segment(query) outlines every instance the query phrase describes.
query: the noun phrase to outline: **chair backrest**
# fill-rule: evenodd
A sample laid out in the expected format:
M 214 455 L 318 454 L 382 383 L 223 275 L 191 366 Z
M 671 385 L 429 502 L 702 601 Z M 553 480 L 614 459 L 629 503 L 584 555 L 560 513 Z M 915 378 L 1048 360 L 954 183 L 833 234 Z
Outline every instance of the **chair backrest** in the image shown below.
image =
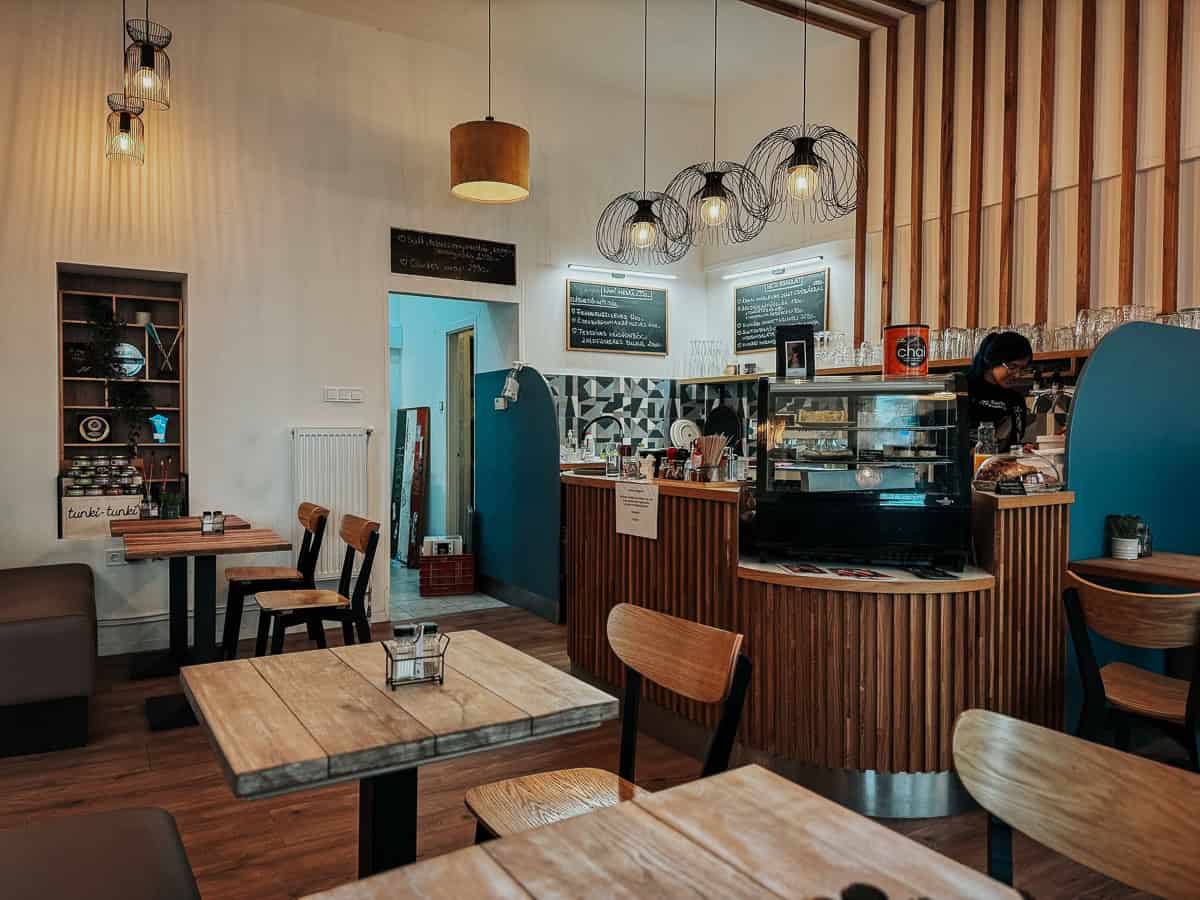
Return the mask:
M 309 587 L 313 586 L 316 566 L 330 510 L 315 504 L 303 501 L 298 508 L 298 520 L 304 531 L 298 558 L 297 567 Z
M 634 780 L 638 710 L 643 676 L 666 689 L 692 700 L 704 703 L 724 702 L 721 716 L 705 759 L 703 775 L 714 774 L 727 768 L 749 683 L 751 667 L 748 658 L 740 654 L 743 635 L 622 602 L 609 611 L 606 630 L 610 646 L 626 668 L 626 689 L 622 720 L 620 774 L 628 780 Z
M 1168 897 L 1194 896 L 1200 881 L 1200 829 L 1200 776 L 996 713 L 975 709 L 960 714 L 953 735 L 953 753 L 956 771 L 970 793 L 988 812 L 1045 846 L 1139 890 Z
M 1200 594 L 1148 594 L 1128 592 L 1098 585 L 1068 571 L 1066 575 L 1067 591 L 1076 591 L 1085 624 L 1094 631 L 1118 643 L 1145 649 L 1173 649 L 1195 645 L 1200 634 Z
M 339 583 L 339 593 L 350 599 L 355 612 L 361 615 L 364 611 L 364 604 L 366 591 L 369 585 L 371 571 L 379 539 L 380 524 L 351 514 L 347 514 L 343 516 L 339 534 L 347 546 Z M 352 592 L 351 582 L 356 551 L 363 554 L 362 563 Z

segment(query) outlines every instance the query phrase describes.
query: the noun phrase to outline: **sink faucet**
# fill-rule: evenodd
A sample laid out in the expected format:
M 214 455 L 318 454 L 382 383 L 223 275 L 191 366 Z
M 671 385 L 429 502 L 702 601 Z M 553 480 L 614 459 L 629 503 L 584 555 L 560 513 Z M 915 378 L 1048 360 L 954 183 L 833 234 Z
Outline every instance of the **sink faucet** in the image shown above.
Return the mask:
M 581 441 L 591 428 L 598 422 L 605 419 L 610 419 L 616 423 L 619 433 L 623 435 L 625 432 L 625 424 L 623 419 L 611 413 L 602 413 L 586 423 L 582 429 L 579 437 Z

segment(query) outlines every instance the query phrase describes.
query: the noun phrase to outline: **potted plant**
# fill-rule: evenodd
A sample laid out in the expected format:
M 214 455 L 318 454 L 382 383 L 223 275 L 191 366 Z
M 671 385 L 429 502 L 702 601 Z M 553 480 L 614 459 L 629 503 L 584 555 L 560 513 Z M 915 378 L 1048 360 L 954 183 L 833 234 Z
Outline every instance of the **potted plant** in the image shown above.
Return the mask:
M 1141 525 L 1141 519 L 1137 515 L 1107 515 L 1106 522 L 1110 545 L 1110 556 L 1115 559 L 1134 560 L 1139 557 L 1139 529 Z
M 138 457 L 142 424 L 155 409 L 147 384 L 143 379 L 127 377 L 116 348 L 122 342 L 127 324 L 103 304 L 97 303 L 88 311 L 91 330 L 90 363 L 97 374 L 106 379 L 108 402 L 114 413 L 113 417 L 125 423 L 130 457 Z

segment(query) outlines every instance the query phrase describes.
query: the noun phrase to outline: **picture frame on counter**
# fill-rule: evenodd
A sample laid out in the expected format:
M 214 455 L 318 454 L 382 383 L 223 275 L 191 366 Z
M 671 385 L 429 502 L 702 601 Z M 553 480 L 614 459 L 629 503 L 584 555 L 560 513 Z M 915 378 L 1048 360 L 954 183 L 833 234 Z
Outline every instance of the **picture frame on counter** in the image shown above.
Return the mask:
M 783 378 L 812 380 L 815 376 L 815 328 L 810 324 L 776 325 L 775 333 L 776 355 L 776 373 Z

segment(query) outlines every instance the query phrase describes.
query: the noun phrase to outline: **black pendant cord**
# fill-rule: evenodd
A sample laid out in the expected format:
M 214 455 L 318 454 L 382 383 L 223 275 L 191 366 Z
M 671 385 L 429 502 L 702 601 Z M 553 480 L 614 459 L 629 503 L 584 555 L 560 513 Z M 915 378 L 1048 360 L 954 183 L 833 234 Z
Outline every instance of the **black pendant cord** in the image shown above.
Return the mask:
M 802 128 L 806 129 L 807 125 L 806 110 L 807 88 L 807 35 L 808 27 L 807 0 L 804 0 L 803 15 L 803 46 L 802 91 Z
M 718 64 L 717 60 L 718 26 L 718 12 L 719 0 L 714 0 L 714 26 L 713 57 L 714 63 L 713 86 L 713 145 L 712 164 L 714 169 L 716 168 L 717 154 L 717 114 L 718 92 Z
M 127 16 L 127 11 L 126 0 L 122 0 L 121 39 L 121 74 L 122 96 L 125 96 L 125 40 Z
M 487 118 L 489 121 L 493 119 L 492 110 L 492 5 L 492 0 L 488 0 L 488 111 Z
M 643 195 L 647 190 L 647 155 L 648 133 L 648 8 L 648 0 L 644 0 L 643 45 L 643 183 Z

